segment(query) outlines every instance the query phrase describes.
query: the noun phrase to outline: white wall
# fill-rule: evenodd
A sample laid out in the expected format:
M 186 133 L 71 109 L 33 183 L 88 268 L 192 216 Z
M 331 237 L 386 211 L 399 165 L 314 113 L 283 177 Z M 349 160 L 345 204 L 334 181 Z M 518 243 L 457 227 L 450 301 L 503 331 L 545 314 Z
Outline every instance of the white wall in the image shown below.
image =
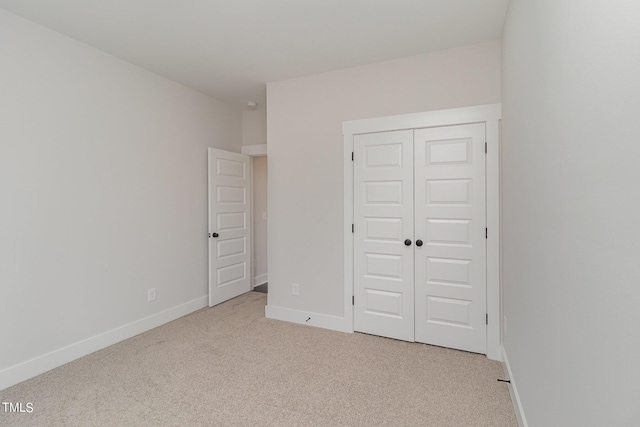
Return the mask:
M 0 389 L 29 370 L 17 371 L 12 366 L 188 302 L 206 301 L 207 284 L 207 146 L 239 152 L 241 143 L 241 112 L 198 93 L 4 11 L 0 10 L 0 233 L 0 323 L 3 327 L 0 357 Z M 147 304 L 147 288 L 157 287 L 157 301 Z
M 267 183 L 268 169 L 266 156 L 252 157 L 253 173 L 253 182 L 252 189 L 253 197 L 252 201 L 253 219 L 253 243 L 252 247 L 253 253 L 253 280 L 254 285 L 260 285 L 268 280 L 268 272 L 267 267 L 268 255 L 267 238 L 268 234 L 267 225 L 268 224 L 267 209 L 268 192 Z
M 256 110 L 246 110 L 242 111 L 242 144 L 243 146 L 267 144 L 267 111 L 266 106 L 260 105 Z
M 638 425 L 640 389 L 640 243 L 640 202 L 638 186 L 640 182 L 640 41 L 640 3 L 634 0 L 611 2 L 587 2 L 576 0 L 511 1 L 503 41 L 503 268 L 504 304 L 508 334 L 503 341 L 528 423 L 532 426 L 629 426 Z
M 406 58 L 285 81 L 267 84 L 269 179 L 269 287 L 268 306 L 312 312 L 334 316 L 343 316 L 344 297 L 343 276 L 343 154 L 342 121 L 500 102 L 500 41 L 492 42 Z M 291 283 L 300 283 L 300 296 L 291 296 Z

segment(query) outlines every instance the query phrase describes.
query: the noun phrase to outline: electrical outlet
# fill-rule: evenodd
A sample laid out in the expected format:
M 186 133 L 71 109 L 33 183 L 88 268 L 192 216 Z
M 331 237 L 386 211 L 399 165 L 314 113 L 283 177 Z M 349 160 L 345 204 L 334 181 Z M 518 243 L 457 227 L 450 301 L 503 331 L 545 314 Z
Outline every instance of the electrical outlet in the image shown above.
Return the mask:
M 156 300 L 156 288 L 152 288 L 148 289 L 148 302 L 151 302 Z
M 299 284 L 295 283 L 293 283 L 292 286 L 292 295 L 297 296 L 299 295 Z
M 503 329 L 504 335 L 506 338 L 507 334 L 507 319 L 505 315 L 503 318 Z

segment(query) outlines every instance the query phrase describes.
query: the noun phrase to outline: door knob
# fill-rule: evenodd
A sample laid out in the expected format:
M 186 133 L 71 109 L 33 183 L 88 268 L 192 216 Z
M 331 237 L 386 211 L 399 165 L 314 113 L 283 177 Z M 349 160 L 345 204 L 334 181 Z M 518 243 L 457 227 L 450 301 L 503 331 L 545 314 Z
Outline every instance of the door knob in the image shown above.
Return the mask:
M 423 245 L 423 241 L 421 240 L 417 240 L 416 242 L 416 246 L 420 246 L 419 247 Z
M 410 246 L 412 242 L 411 241 L 410 239 L 406 239 L 404 242 L 404 243 L 406 246 Z
M 216 238 L 219 237 L 219 234 L 215 232 L 213 234 L 212 232 L 212 237 Z

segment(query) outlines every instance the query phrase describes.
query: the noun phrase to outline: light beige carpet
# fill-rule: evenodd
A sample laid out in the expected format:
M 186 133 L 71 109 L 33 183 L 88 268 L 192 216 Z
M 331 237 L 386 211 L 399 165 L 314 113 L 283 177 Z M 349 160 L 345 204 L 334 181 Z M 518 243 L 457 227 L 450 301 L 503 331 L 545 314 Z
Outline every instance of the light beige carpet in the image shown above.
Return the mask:
M 207 308 L 87 356 L 0 392 L 1 402 L 33 402 L 33 413 L 7 414 L 0 409 L 0 426 L 392 426 L 517 426 L 506 385 L 495 380 L 504 377 L 500 364 L 480 355 L 361 334 L 347 334 L 263 318 L 266 294 L 251 292 L 213 308 Z

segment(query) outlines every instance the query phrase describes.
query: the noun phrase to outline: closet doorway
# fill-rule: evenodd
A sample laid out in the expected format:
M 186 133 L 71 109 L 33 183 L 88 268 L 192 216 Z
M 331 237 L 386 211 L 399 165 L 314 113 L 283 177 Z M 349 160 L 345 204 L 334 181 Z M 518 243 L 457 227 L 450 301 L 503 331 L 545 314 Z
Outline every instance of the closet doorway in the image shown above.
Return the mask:
M 345 170 L 345 317 L 351 318 L 353 330 L 404 340 L 420 342 L 486 354 L 493 359 L 500 360 L 499 207 L 499 131 L 500 105 L 491 105 L 345 122 L 343 126 L 346 159 Z

